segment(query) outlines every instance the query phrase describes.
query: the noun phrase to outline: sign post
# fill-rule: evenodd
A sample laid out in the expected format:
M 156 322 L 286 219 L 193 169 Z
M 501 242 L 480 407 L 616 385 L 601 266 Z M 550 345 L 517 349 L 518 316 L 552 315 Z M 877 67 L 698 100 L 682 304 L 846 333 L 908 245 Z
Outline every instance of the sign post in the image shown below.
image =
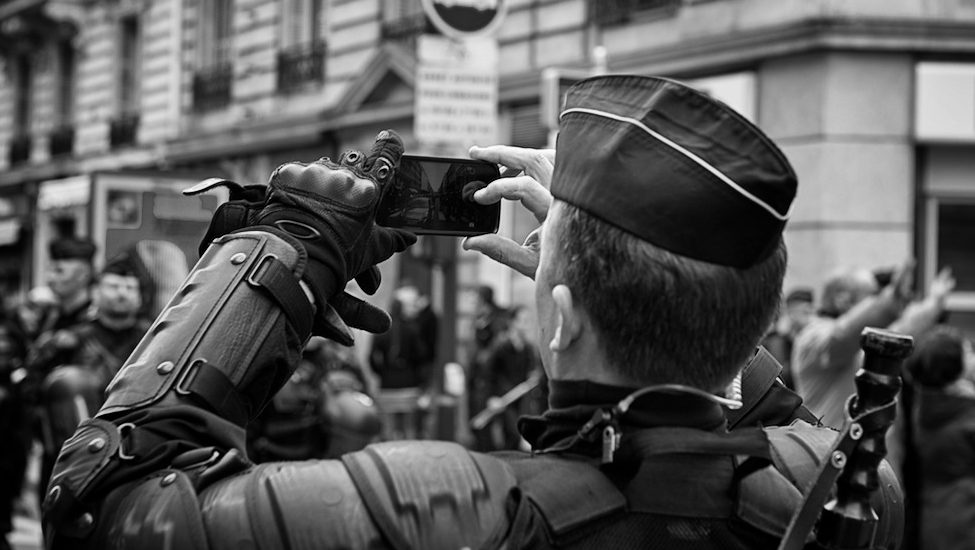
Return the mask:
M 414 131 L 419 142 L 433 154 L 451 156 L 464 156 L 471 145 L 486 145 L 498 142 L 498 97 L 497 46 L 495 40 L 474 38 L 461 41 L 454 41 L 444 37 L 425 35 L 418 40 L 418 63 L 415 90 L 415 108 Z
M 506 11 L 506 3 L 502 0 L 422 0 L 426 15 L 443 36 L 423 35 L 418 39 L 414 132 L 423 149 L 428 153 L 445 156 L 466 156 L 466 150 L 473 144 L 490 144 L 498 142 L 498 47 L 493 35 L 500 26 Z

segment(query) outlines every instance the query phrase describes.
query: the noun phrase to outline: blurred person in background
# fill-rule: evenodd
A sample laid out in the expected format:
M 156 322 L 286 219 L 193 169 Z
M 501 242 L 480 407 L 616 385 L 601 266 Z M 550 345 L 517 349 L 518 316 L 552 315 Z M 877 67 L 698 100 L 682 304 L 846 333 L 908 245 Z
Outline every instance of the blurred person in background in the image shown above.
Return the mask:
M 816 317 L 796 338 L 791 363 L 796 391 L 803 397 L 805 405 L 815 414 L 820 415 L 822 424 L 836 428 L 841 427 L 845 419 L 847 398 L 855 392 L 854 377 L 861 363 L 860 336 L 865 327 L 877 327 L 918 337 L 935 325 L 944 310 L 944 301 L 955 285 L 950 269 L 944 269 L 933 279 L 924 300 L 912 300 L 914 261 L 907 261 L 892 274 L 889 281 L 866 269 L 843 269 L 830 276 L 823 288 L 820 311 Z M 900 463 L 897 449 L 890 449 L 889 459 L 897 467 Z M 880 282 L 888 283 L 881 287 Z
M 487 439 L 491 447 L 478 450 L 489 450 L 518 449 L 523 439 L 518 431 L 518 418 L 523 415 L 539 415 L 547 408 L 546 382 L 543 375 L 539 351 L 535 343 L 534 333 L 536 324 L 531 311 L 523 305 L 517 305 L 508 310 L 509 319 L 507 328 L 497 336 L 489 351 L 486 363 L 485 379 L 486 390 L 490 396 L 485 407 L 498 409 L 501 396 L 532 377 L 537 379 L 539 385 L 525 396 L 505 408 L 483 431 L 489 432 L 477 440 Z
M 371 384 L 353 351 L 324 338 L 313 337 L 303 351 L 299 366 L 258 417 L 248 427 L 248 456 L 258 463 L 285 460 L 302 460 L 318 458 L 336 458 L 347 452 L 357 451 L 378 437 L 381 426 L 380 417 L 369 388 Z
M 397 394 L 407 395 L 406 399 L 416 404 L 411 412 L 393 413 L 390 427 L 393 438 L 413 437 L 424 432 L 425 410 L 429 408 L 436 381 L 434 374 L 434 363 L 436 359 L 438 336 L 438 319 L 431 306 L 429 298 L 421 293 L 416 285 L 406 280 L 396 289 L 390 312 L 392 323 L 389 331 L 374 338 L 370 355 L 370 363 L 372 370 L 379 379 L 381 391 L 393 390 Z
M 488 399 L 492 396 L 491 379 L 488 362 L 491 348 L 497 338 L 506 328 L 508 317 L 506 310 L 496 303 L 494 290 L 490 285 L 482 284 L 475 288 L 474 314 L 472 319 L 473 335 L 468 354 L 467 380 L 468 406 L 472 414 L 484 409 L 488 406 Z M 478 430 L 473 433 L 475 448 L 487 450 L 494 447 L 489 430 Z
M 43 449 L 39 487 L 46 487 L 53 464 L 64 441 L 72 434 L 79 423 L 93 415 L 103 403 L 105 389 L 148 330 L 150 322 L 139 315 L 142 305 L 142 282 L 136 260 L 130 254 L 124 253 L 110 261 L 98 275 L 91 292 L 93 309 L 91 318 L 55 332 L 46 345 L 37 347 L 29 365 L 31 376 L 40 379 L 37 409 L 39 420 L 39 437 Z
M 0 550 L 10 549 L 6 535 L 13 530 L 13 518 L 23 486 L 30 446 L 30 435 L 27 408 L 22 395 L 17 373 L 21 371 L 25 352 L 24 341 L 18 334 L 15 321 L 4 311 L 0 309 L 0 439 L 3 443 L 0 447 Z
M 796 336 L 811 322 L 815 315 L 813 290 L 806 288 L 798 288 L 791 291 L 786 295 L 783 308 L 777 320 L 761 343 L 783 367 L 780 377 L 785 385 L 791 389 L 795 387 L 793 382 L 791 368 L 791 356 Z
M 953 327 L 939 326 L 920 338 L 914 353 L 905 364 L 907 375 L 913 381 L 914 406 L 912 417 L 915 444 L 914 449 L 918 456 L 920 501 L 913 503 L 919 513 L 920 527 L 919 547 L 928 550 L 954 550 L 971 549 L 975 543 L 975 354 L 970 341 Z
M 64 238 L 50 242 L 49 248 L 50 263 L 45 277 L 47 286 L 53 293 L 55 300 L 44 312 L 40 321 L 38 330 L 42 338 L 46 335 L 75 325 L 86 320 L 91 302 L 90 286 L 92 281 L 93 271 L 92 261 L 97 248 L 90 240 L 79 238 Z

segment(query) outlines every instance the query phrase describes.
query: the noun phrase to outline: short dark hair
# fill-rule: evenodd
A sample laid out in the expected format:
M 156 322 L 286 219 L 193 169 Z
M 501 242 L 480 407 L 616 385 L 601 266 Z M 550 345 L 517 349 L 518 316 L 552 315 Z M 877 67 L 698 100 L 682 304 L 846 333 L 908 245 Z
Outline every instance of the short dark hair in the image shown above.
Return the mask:
M 904 367 L 915 383 L 928 388 L 943 388 L 960 378 L 964 370 L 964 335 L 956 328 L 944 325 L 937 325 L 920 338 L 914 352 L 905 363 Z
M 639 239 L 562 201 L 562 223 L 552 229 L 559 232 L 560 251 L 554 267 L 555 283 L 567 284 L 591 318 L 611 369 L 640 384 L 677 383 L 714 391 L 727 385 L 752 353 L 776 314 L 780 302 L 787 257 L 785 245 L 781 240 L 770 257 L 749 268 L 741 269 L 704 262 L 677 255 Z

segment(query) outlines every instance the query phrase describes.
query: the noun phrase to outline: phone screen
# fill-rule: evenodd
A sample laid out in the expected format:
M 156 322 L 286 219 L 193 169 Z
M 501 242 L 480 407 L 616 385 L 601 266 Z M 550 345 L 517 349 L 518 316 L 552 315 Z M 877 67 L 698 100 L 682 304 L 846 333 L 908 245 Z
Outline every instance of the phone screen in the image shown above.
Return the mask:
M 469 159 L 457 159 L 404 155 L 392 181 L 385 189 L 378 209 L 376 222 L 381 226 L 402 228 L 418 234 L 449 235 L 466 236 L 497 232 L 500 214 L 500 203 L 481 205 L 473 201 L 473 193 L 501 176 L 498 167 L 488 162 Z

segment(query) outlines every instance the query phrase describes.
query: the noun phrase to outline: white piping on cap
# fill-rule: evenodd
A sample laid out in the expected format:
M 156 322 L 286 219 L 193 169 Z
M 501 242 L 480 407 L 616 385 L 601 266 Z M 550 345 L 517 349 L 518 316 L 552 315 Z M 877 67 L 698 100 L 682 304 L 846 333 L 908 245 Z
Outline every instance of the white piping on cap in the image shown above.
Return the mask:
M 659 141 L 679 152 L 710 172 L 723 182 L 754 203 L 768 212 L 778 220 L 785 221 L 790 217 L 795 201 L 791 201 L 789 209 L 784 215 L 777 212 L 772 206 L 746 190 L 732 180 L 716 168 L 700 157 L 647 126 L 641 121 L 636 119 L 598 110 L 586 108 L 569 108 L 560 114 L 560 119 L 570 113 L 583 113 L 598 116 L 632 124 Z

